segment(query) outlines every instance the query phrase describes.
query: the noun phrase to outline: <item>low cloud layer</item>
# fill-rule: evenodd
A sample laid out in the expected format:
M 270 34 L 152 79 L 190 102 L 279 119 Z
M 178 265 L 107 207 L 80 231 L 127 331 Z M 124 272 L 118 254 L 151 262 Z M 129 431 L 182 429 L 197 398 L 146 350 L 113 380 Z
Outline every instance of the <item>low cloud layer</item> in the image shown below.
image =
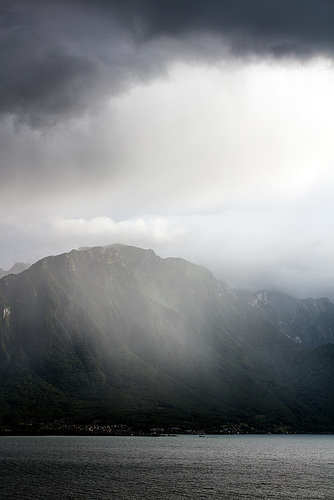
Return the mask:
M 298 295 L 334 295 L 334 269 L 331 258 L 334 243 L 330 231 L 334 210 L 331 194 L 333 187 L 332 118 L 334 114 L 333 24 L 334 8 L 326 1 L 244 1 L 223 2 L 139 0 L 135 2 L 69 0 L 64 2 L 14 0 L 1 3 L 0 12 L 0 162 L 1 268 L 7 269 L 17 260 L 33 262 L 39 258 L 81 246 L 110 244 L 116 241 L 151 248 L 163 256 L 180 256 L 204 265 L 233 286 L 256 288 L 277 287 Z

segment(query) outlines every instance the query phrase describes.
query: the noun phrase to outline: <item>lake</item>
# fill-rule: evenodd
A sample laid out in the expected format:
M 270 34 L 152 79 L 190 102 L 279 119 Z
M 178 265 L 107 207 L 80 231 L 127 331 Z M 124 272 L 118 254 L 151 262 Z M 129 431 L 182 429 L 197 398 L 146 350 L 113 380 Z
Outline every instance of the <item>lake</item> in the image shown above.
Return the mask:
M 0 498 L 4 500 L 82 500 L 124 500 L 233 499 L 334 499 L 334 436 L 316 435 L 232 435 L 228 436 L 124 437 L 14 437 L 0 437 Z

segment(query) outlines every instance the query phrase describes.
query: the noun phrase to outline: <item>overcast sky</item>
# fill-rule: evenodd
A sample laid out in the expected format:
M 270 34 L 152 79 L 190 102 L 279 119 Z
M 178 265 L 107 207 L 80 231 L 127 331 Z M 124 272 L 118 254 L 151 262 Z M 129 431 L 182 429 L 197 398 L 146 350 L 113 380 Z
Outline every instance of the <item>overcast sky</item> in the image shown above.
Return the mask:
M 219 278 L 236 287 L 256 289 L 274 287 L 301 297 L 334 296 L 334 66 L 334 3 L 326 0 L 94 0 L 1 0 L 0 9 L 0 267 L 7 270 L 17 261 L 30 262 L 82 246 L 105 245 L 118 242 L 152 249 L 161 257 L 178 256 L 208 267 Z

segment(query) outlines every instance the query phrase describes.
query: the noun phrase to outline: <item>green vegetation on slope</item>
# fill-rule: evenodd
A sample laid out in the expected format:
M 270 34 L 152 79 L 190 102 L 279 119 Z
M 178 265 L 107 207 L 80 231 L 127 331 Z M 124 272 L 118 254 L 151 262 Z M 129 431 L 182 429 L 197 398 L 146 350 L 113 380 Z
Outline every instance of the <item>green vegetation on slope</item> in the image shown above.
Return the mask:
M 333 430 L 333 399 L 329 384 L 323 385 L 325 380 L 331 380 L 334 353 L 328 346 L 311 352 L 305 350 L 285 336 L 261 308 L 254 308 L 241 298 L 236 297 L 226 284 L 216 280 L 209 271 L 181 259 L 160 259 L 153 251 L 120 245 L 87 249 L 44 259 L 17 276 L 8 276 L 0 280 L 0 407 L 2 423 L 52 419 L 64 417 L 85 423 L 97 418 L 107 422 L 125 421 L 134 425 L 172 425 L 178 422 L 194 426 L 209 422 L 216 425 L 228 421 L 244 421 L 258 429 L 281 425 L 300 430 Z

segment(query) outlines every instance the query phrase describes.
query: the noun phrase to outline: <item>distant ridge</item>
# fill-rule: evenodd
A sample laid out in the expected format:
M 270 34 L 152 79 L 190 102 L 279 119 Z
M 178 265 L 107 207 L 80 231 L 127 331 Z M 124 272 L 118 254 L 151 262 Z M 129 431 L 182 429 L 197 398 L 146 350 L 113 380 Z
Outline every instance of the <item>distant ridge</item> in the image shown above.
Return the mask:
M 17 262 L 7 271 L 6 271 L 0 268 L 0 279 L 5 276 L 11 274 L 18 274 L 24 271 L 30 267 L 32 265 L 31 264 L 19 262 Z

